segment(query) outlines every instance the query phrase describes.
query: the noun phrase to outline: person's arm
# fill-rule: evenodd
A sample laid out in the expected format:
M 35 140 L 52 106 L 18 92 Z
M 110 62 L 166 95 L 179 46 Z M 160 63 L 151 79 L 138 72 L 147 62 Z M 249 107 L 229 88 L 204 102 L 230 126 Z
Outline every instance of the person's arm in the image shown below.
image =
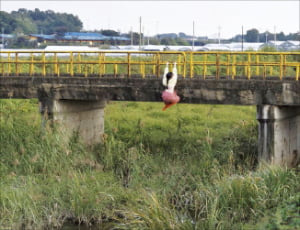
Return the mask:
M 172 77 L 169 81 L 168 86 L 174 88 L 177 83 L 177 73 L 176 62 L 174 62 L 173 71 L 172 69 L 173 75 Z
M 169 71 L 168 64 L 169 64 L 167 61 L 166 66 L 164 72 L 162 83 L 164 86 L 167 86 L 167 77 L 166 76 Z
M 176 74 L 176 79 L 177 77 L 177 73 L 176 62 L 174 62 L 173 70 L 172 71 L 175 76 Z

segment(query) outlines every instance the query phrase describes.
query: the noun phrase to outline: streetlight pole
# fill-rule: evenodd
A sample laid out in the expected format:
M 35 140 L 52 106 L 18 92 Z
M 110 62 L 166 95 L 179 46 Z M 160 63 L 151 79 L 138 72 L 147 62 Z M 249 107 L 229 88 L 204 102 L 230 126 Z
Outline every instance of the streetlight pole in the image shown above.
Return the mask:
M 159 24 L 158 23 L 160 22 L 156 21 L 156 36 L 158 43 L 158 45 L 160 45 L 159 32 Z
M 133 35 L 132 26 L 131 29 L 131 46 L 133 46 Z
M 144 47 L 145 43 L 145 33 L 144 26 L 141 28 L 143 28 L 142 31 L 142 44 Z
M 276 32 L 276 26 L 274 26 L 274 37 L 275 47 L 277 51 L 277 45 Z
M 139 29 L 139 50 L 141 50 L 141 41 L 142 43 L 141 38 L 141 29 L 142 19 L 140 15 L 140 21 L 139 19 L 140 24 Z
M 194 51 L 194 41 L 195 31 L 194 27 L 195 27 L 194 23 L 195 24 L 193 20 L 193 32 L 192 45 L 192 51 Z
M 243 46 L 244 38 L 243 25 L 242 28 L 242 52 L 244 48 Z
M 220 46 L 220 32 L 221 28 L 222 27 L 218 26 L 218 43 Z
M 4 28 L 2 28 L 2 48 L 4 48 Z

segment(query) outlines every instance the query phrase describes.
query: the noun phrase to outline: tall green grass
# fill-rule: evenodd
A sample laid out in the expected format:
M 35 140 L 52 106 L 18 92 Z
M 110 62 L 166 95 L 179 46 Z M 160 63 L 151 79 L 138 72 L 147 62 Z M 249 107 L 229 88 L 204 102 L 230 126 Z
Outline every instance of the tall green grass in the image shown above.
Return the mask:
M 0 164 L 0 226 L 5 229 L 65 229 L 79 225 L 99 229 L 297 229 L 299 225 L 299 170 L 282 168 L 257 164 L 256 157 L 257 141 L 255 114 L 255 107 L 179 104 L 162 113 L 160 103 L 112 102 L 105 108 L 105 133 L 103 143 L 91 148 L 81 144 L 80 138 L 75 136 L 68 140 L 64 138 L 64 133 L 58 128 L 43 124 L 38 111 L 38 104 L 36 100 L 0 100 L 1 117 L 0 126 L 1 153 Z

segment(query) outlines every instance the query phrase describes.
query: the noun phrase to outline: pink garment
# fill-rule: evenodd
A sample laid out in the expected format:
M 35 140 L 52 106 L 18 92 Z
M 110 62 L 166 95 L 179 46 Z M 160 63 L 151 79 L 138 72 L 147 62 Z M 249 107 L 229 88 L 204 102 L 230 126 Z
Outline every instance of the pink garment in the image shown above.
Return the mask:
M 163 90 L 162 97 L 162 98 L 165 104 L 179 103 L 178 102 L 180 101 L 180 97 L 177 95 L 175 91 L 173 93 L 166 90 L 164 92 Z

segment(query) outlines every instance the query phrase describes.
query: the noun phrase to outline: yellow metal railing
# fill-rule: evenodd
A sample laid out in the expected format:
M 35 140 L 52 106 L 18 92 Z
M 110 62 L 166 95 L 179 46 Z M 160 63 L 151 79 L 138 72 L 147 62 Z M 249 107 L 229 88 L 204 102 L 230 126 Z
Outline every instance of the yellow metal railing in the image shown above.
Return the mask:
M 48 77 L 55 76 L 68 76 L 101 77 L 109 75 L 116 77 L 131 77 L 136 75 L 144 78 L 148 76 L 154 76 L 161 77 L 164 70 L 164 66 L 168 61 L 172 70 L 172 64 L 176 61 L 178 68 L 178 74 L 184 77 L 201 77 L 205 79 L 210 76 L 214 76 L 217 80 L 223 77 L 228 77 L 232 79 L 242 76 L 250 79 L 255 76 L 261 77 L 263 79 L 277 77 L 282 80 L 286 77 L 291 77 L 299 81 L 300 67 L 300 52 L 187 52 L 165 51 L 162 52 L 150 51 L 57 51 L 53 52 L 49 51 L 0 51 L 0 67 L 2 76 L 35 76 L 39 75 Z

